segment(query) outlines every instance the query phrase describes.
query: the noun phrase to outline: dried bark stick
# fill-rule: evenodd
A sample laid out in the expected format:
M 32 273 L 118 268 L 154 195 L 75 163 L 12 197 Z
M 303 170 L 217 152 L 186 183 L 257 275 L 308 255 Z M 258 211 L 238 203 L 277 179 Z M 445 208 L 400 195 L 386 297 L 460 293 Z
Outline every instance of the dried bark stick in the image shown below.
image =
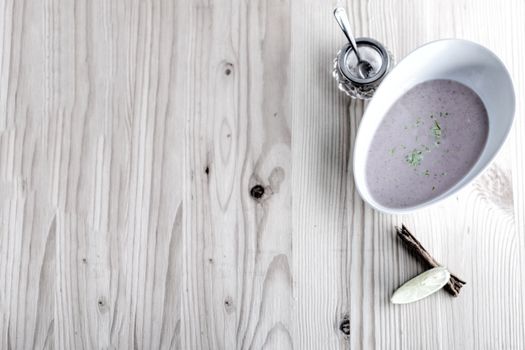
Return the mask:
M 414 236 L 410 232 L 403 224 L 401 228 L 396 226 L 397 235 L 412 253 L 426 264 L 428 268 L 440 266 L 440 265 L 428 252 Z M 460 293 L 460 289 L 467 283 L 456 276 L 451 274 L 450 280 L 445 286 L 445 290 L 451 294 L 451 295 L 456 296 Z

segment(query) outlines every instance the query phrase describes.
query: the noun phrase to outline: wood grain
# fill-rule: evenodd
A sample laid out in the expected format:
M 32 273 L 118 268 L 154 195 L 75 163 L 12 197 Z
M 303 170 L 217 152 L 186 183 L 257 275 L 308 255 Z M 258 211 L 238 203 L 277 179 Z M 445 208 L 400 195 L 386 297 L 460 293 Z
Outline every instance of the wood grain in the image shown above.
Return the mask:
M 188 120 L 186 129 L 185 202 L 188 208 L 184 230 L 184 264 L 182 349 L 210 348 L 214 349 L 259 348 L 264 347 L 286 349 L 292 346 L 291 204 L 290 103 L 289 89 L 290 55 L 290 3 L 279 0 L 256 2 L 220 1 L 210 5 L 201 4 L 191 6 L 190 19 L 191 57 L 189 87 Z M 251 191 L 256 186 L 260 186 L 258 191 Z
M 525 161 L 523 157 L 525 126 L 521 101 L 525 100 L 524 48 L 522 40 L 525 5 L 522 1 L 457 0 L 427 1 L 408 0 L 308 1 L 274 0 L 134 0 L 26 1 L 4 0 L 0 12 L 0 349 L 407 349 L 520 349 L 525 347 Z M 357 36 L 371 36 L 388 45 L 398 61 L 419 45 L 438 38 L 455 37 L 477 41 L 497 53 L 513 75 L 518 104 L 513 132 L 492 166 L 472 186 L 434 208 L 409 215 L 391 216 L 377 213 L 363 203 L 355 189 L 352 176 L 353 141 L 366 104 L 348 99 L 338 91 L 331 76 L 332 60 L 344 40 L 331 15 L 333 7 L 346 5 Z M 423 269 L 395 239 L 393 226 L 404 222 L 435 257 L 468 282 L 456 300 L 441 292 L 416 304 L 396 307 L 387 302 L 394 288 Z
M 184 56 L 175 54 L 183 48 L 177 36 L 184 13 L 177 11 L 177 2 L 71 1 L 48 0 L 43 2 L 11 1 L 2 5 L 1 124 L 1 203 L 0 270 L 0 349 L 41 348 L 73 349 L 108 348 L 180 348 L 180 301 L 183 204 L 182 200 L 183 130 L 185 93 L 177 88 L 184 72 Z

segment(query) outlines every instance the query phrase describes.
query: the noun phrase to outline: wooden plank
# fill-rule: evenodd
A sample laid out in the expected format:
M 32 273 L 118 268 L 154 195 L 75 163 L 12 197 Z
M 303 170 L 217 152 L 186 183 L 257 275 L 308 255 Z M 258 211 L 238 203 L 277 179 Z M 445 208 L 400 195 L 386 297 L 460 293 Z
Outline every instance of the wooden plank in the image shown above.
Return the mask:
M 15 1 L 6 1 L 0 8 L 0 107 L 0 255 L 0 349 L 52 347 L 54 342 L 54 292 L 56 288 L 56 221 L 49 190 L 52 185 L 52 178 L 39 175 L 48 173 L 53 169 L 47 161 L 50 145 L 42 143 L 43 103 L 45 92 L 37 82 L 43 82 L 43 73 L 40 68 L 43 57 L 40 32 L 29 30 L 27 23 L 32 21 L 37 29 L 44 25 L 36 6 Z
M 188 90 L 191 94 L 188 106 L 186 131 L 185 196 L 186 210 L 184 233 L 184 275 L 182 329 L 182 347 L 186 349 L 215 348 L 275 348 L 284 349 L 292 347 L 291 330 L 292 283 L 291 272 L 291 193 L 289 72 L 290 58 L 290 7 L 287 1 L 271 0 L 258 3 L 223 0 L 212 4 L 192 2 L 189 19 L 190 57 Z
M 0 139 L 2 204 L 0 209 L 3 220 L 0 239 L 0 286 L 0 348 L 180 348 L 180 289 L 181 283 L 182 185 L 183 127 L 185 92 L 177 88 L 185 73 L 185 56 L 176 54 L 184 49 L 183 25 L 184 11 L 178 11 L 182 2 L 164 1 L 156 2 L 73 2 L 51 0 L 40 3 L 11 1 L 1 6 L 2 29 L 1 76 L 2 133 Z
M 60 4 L 59 20 L 65 21 L 65 42 L 71 43 L 72 49 L 59 58 L 61 67 L 70 65 L 69 82 L 75 91 L 66 102 L 63 117 L 67 126 L 60 137 L 70 143 L 62 146 L 60 178 L 68 181 L 57 186 L 66 192 L 64 201 L 58 203 L 59 238 L 57 252 L 64 260 L 58 268 L 57 323 L 57 346 L 63 348 L 93 347 L 154 348 L 160 345 L 173 346 L 178 342 L 179 317 L 178 294 L 180 241 L 182 211 L 180 182 L 174 181 L 182 175 L 182 108 L 178 106 L 185 96 L 176 94 L 176 75 L 183 71 L 184 56 L 174 57 L 179 45 L 174 36 L 179 29 L 173 1 L 164 2 L 78 3 L 68 8 L 67 4 Z
M 344 113 L 326 70 L 338 46 L 344 42 L 329 14 L 335 3 L 310 2 L 298 4 L 292 11 L 299 18 L 293 23 L 292 54 L 294 77 L 292 93 L 293 113 L 292 143 L 293 177 L 293 271 L 296 318 L 294 344 L 301 348 L 386 348 L 409 349 L 434 348 L 519 348 L 523 342 L 523 294 L 519 292 L 524 284 L 524 272 L 514 267 L 523 265 L 523 227 L 516 227 L 515 214 L 521 216 L 522 207 L 515 208 L 512 193 L 512 150 L 519 152 L 511 138 L 493 166 L 474 184 L 457 196 L 434 208 L 406 216 L 387 216 L 370 210 L 360 199 L 354 188 L 351 172 L 351 152 L 356 130 L 363 111 L 363 103 L 352 101 Z M 480 42 L 498 53 L 513 72 L 522 70 L 517 52 L 523 48 L 513 46 L 517 39 L 504 33 L 519 31 L 519 16 L 525 12 L 522 4 L 514 3 L 508 7 L 471 1 L 416 2 L 353 1 L 347 3 L 357 35 L 372 36 L 385 43 L 399 59 L 423 43 L 443 37 L 461 37 Z M 444 293 L 416 304 L 403 307 L 389 305 L 388 299 L 394 288 L 422 269 L 394 239 L 392 225 L 401 222 L 408 224 L 437 257 L 469 282 L 459 299 L 453 301 Z M 349 318 L 349 336 L 342 335 L 338 327 Z M 519 174 L 524 170 L 519 156 L 514 170 Z M 519 82 L 516 86 L 519 101 L 523 93 Z M 514 74 L 515 79 L 521 80 L 520 75 Z
M 344 229 L 348 225 L 346 204 L 350 134 L 352 130 L 346 111 L 350 101 L 338 91 L 331 74 L 332 61 L 344 40 L 332 16 L 333 3 L 311 1 L 304 3 L 292 2 L 293 23 L 292 46 L 293 77 L 292 96 L 293 125 L 292 130 L 292 159 L 293 165 L 292 196 L 293 210 L 292 214 L 293 228 L 292 232 L 294 295 L 294 347 L 301 349 L 331 349 L 345 346 L 347 337 L 339 330 L 341 322 L 349 316 L 350 306 L 349 291 L 341 277 L 350 274 L 349 266 L 343 263 L 342 257 L 346 255 L 346 245 L 349 238 Z M 360 102 L 351 106 L 361 110 L 364 103 Z M 361 216 L 358 212 L 356 207 L 355 216 Z
M 522 329 L 524 295 L 519 292 L 525 281 L 523 272 L 515 269 L 516 265 L 523 265 L 524 242 L 516 223 L 512 190 L 513 173 L 519 175 L 523 169 L 512 168 L 512 152 L 518 149 L 511 137 L 493 165 L 478 181 L 454 198 L 433 209 L 409 216 L 394 218 L 394 222 L 408 222 L 442 262 L 468 280 L 469 284 L 458 300 L 451 300 L 442 292 L 438 300 L 427 300 L 411 308 L 396 310 L 377 297 L 375 304 L 379 309 L 374 323 L 385 324 L 376 346 L 393 348 L 391 339 L 395 339 L 397 348 L 519 348 L 525 339 Z M 429 3 L 402 1 L 387 9 L 379 2 L 371 3 L 368 10 L 372 13 L 387 12 L 393 14 L 382 20 L 369 21 L 369 30 L 379 33 L 377 37 L 386 43 L 393 42 L 392 49 L 404 55 L 417 46 L 426 42 L 446 37 L 456 37 L 476 41 L 490 48 L 501 57 L 515 77 L 517 101 L 524 95 L 520 85 L 522 78 L 514 71 L 522 65 L 515 55 L 523 48 L 515 45 L 511 33 L 522 31 L 519 18 L 525 11 L 523 4 L 517 2 L 501 8 L 490 2 L 450 1 Z M 396 257 L 380 254 L 377 262 L 384 267 L 375 273 L 381 276 L 396 276 L 396 269 L 407 271 L 401 261 L 397 264 L 388 263 Z M 379 214 L 374 238 L 376 242 L 389 234 L 390 219 Z M 384 294 L 410 276 L 399 274 L 392 284 L 382 284 Z M 423 14 L 423 18 L 416 19 L 414 15 L 408 16 L 411 13 Z M 401 248 L 397 253 L 399 259 L 406 253 Z M 522 112 L 518 102 L 517 117 L 518 121 Z M 405 38 L 402 33 L 413 33 Z M 510 305 L 521 305 L 515 308 Z

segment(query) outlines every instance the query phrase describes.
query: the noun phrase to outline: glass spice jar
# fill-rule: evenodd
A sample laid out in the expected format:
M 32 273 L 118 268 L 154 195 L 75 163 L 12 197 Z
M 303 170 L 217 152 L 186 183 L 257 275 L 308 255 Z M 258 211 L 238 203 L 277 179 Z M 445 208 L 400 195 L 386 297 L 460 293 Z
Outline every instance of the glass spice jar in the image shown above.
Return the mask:
M 373 39 L 369 38 L 357 38 L 356 42 L 361 60 L 368 62 L 370 66 L 365 78 L 358 70 L 358 59 L 351 45 L 348 43 L 341 48 L 334 59 L 333 76 L 337 82 L 339 89 L 351 97 L 366 100 L 371 98 L 381 82 L 391 69 L 394 63 L 392 54 L 380 43 Z

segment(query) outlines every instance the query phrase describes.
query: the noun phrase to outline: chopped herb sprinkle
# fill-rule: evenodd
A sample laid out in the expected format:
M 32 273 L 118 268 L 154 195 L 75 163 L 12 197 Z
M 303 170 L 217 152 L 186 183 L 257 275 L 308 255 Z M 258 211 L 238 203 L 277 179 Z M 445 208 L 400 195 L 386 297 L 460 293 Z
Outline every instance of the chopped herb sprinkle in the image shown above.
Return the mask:
M 427 153 L 431 152 L 431 147 L 439 147 L 441 143 L 441 139 L 443 135 L 443 131 L 442 127 L 439 122 L 436 114 L 430 114 L 430 118 L 432 119 L 432 125 L 430 128 L 431 134 L 434 138 L 434 142 L 433 146 L 431 145 L 421 144 L 419 148 L 414 148 L 410 153 L 406 154 L 405 161 L 411 166 L 415 168 L 419 166 L 423 159 L 423 153 Z M 410 127 L 406 125 L 404 127 L 405 131 L 411 128 L 418 127 L 422 124 L 424 124 L 423 118 L 417 117 L 414 124 Z M 404 151 L 407 147 L 402 144 L 389 150 L 390 155 L 394 155 L 396 148 L 401 147 Z M 444 118 L 444 117 L 448 116 L 448 112 L 438 112 L 440 117 Z M 429 170 L 427 170 L 421 174 L 427 176 L 431 176 Z M 415 140 L 416 142 L 420 141 L 420 135 L 416 135 Z M 447 153 L 450 151 L 448 149 L 444 151 Z M 432 175 L 437 176 L 437 173 Z
M 441 137 L 442 135 L 442 130 L 440 125 L 438 121 L 436 120 L 434 120 L 434 124 L 431 129 L 432 132 L 436 141 L 437 145 L 439 145 L 439 143 L 437 143 Z
M 416 167 L 420 165 L 423 158 L 422 151 L 417 149 L 414 149 L 412 152 L 405 156 L 405 159 L 410 166 Z

